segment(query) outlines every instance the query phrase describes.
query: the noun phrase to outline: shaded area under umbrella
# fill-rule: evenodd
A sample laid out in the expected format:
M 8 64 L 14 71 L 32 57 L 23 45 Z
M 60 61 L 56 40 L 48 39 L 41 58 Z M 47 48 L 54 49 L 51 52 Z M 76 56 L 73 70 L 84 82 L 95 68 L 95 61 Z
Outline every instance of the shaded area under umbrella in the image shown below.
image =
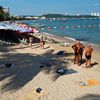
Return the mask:
M 31 35 L 27 33 L 34 33 L 32 29 L 32 28 L 25 27 L 14 24 L 13 23 L 1 22 L 0 25 L 0 40 L 7 42 L 14 43 L 20 43 L 20 40 L 24 39 L 22 38 L 29 40 L 29 38 Z M 40 40 L 35 38 L 36 37 L 31 36 L 35 39 L 33 39 L 34 44 L 36 41 L 39 42 L 40 42 Z

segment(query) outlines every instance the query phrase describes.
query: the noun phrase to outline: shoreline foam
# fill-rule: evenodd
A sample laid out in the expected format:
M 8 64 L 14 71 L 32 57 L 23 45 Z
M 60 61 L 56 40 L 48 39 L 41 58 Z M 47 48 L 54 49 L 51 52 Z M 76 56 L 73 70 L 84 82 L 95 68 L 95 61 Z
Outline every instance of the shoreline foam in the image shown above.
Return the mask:
M 66 42 L 70 42 L 72 44 L 76 42 L 77 40 L 75 38 L 69 37 L 63 37 L 52 34 L 45 32 L 40 32 L 40 34 L 48 36 L 52 38 L 56 38 L 55 39 L 60 41 L 63 42 L 61 41 Z M 95 49 L 95 47 L 99 49 L 100 47 L 100 45 L 91 43 L 84 41 L 80 41 L 85 45 L 91 44 Z M 37 33 L 36 32 L 36 34 L 37 34 Z

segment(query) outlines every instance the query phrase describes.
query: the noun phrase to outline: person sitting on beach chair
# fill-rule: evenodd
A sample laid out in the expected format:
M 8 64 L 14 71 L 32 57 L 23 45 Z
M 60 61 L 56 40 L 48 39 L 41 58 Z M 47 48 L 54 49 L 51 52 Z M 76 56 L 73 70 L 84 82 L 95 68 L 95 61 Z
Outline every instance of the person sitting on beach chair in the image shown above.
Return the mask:
M 44 48 L 45 42 L 43 36 L 41 36 L 40 43 L 41 48 Z

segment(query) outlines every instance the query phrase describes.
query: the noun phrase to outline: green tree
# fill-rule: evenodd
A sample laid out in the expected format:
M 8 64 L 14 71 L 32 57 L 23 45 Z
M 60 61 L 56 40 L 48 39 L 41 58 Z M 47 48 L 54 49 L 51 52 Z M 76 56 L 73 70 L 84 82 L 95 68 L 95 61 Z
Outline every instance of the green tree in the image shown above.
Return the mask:
M 3 8 L 4 7 L 0 6 L 0 21 L 3 21 L 4 19 L 4 13 Z

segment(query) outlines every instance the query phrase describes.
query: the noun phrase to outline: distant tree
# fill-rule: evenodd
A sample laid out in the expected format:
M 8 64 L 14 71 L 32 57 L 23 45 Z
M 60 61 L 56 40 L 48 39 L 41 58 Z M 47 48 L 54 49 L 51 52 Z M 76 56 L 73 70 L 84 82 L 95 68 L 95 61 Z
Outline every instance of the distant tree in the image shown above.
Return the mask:
M 8 12 L 7 12 L 5 13 L 4 14 L 4 20 L 9 20 L 10 18 L 10 16 Z
M 42 17 L 51 18 L 98 18 L 98 16 L 85 15 L 77 15 L 79 16 L 75 15 L 69 15 L 57 14 L 47 14 L 40 16 L 40 17 L 44 16 Z
M 67 16 L 60 14 L 44 14 L 46 15 L 41 15 L 47 18 L 65 18 Z
M 3 21 L 4 19 L 4 13 L 3 8 L 4 7 L 0 6 L 0 21 Z

